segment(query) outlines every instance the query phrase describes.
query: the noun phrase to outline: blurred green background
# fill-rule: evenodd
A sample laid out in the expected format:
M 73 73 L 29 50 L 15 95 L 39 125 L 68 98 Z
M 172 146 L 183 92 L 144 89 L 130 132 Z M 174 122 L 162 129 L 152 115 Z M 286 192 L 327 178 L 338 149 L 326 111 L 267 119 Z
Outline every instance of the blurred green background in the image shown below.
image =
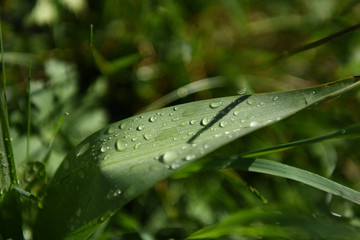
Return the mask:
M 140 0 L 1 0 L 0 4 L 7 82 L 7 95 L 16 161 L 20 167 L 25 162 L 26 128 L 26 97 L 29 61 L 31 61 L 31 124 L 30 161 L 43 160 L 59 119 L 64 112 L 69 113 L 57 137 L 47 168 L 49 179 L 66 153 L 88 135 L 107 124 L 139 113 L 170 92 L 175 91 L 170 105 L 215 97 L 234 95 L 246 87 L 246 94 L 303 88 L 355 75 L 360 75 L 360 32 L 353 31 L 316 48 L 276 61 L 275 58 L 302 45 L 319 39 L 358 23 L 360 19 L 360 3 L 354 1 L 318 0 L 275 1 L 210 0 L 206 1 Z M 330 221 L 337 217 L 333 213 L 341 215 L 341 221 L 359 227 L 359 207 L 297 183 L 263 175 L 237 172 L 250 184 L 256 187 L 270 202 L 264 204 L 239 183 L 239 179 L 220 172 L 204 173 L 184 174 L 161 183 L 128 205 L 104 227 L 101 239 L 180 239 L 203 227 L 220 221 L 233 212 L 258 208 L 270 211 L 286 211 L 311 219 L 319 215 Z M 244 152 L 304 138 L 318 136 L 359 122 L 360 92 L 354 91 L 346 95 L 298 114 L 282 122 L 241 139 L 215 153 Z M 320 143 L 269 156 L 269 158 L 318 173 L 358 190 L 360 189 L 359 139 L 354 138 Z M 191 94 L 183 86 L 200 80 L 215 87 Z M 89 44 L 91 23 L 94 30 L 92 48 Z M 225 239 L 244 239 L 233 236 Z

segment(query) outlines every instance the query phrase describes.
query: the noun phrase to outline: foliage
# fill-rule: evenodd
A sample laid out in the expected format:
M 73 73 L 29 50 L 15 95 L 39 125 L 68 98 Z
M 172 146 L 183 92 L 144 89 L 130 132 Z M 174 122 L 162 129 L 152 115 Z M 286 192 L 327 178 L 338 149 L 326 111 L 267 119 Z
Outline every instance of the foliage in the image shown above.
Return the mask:
M 315 189 L 280 178 L 248 172 L 257 170 L 263 159 L 250 159 L 258 156 L 278 162 L 266 162 L 274 175 L 295 179 L 287 173 L 280 175 L 281 168 L 297 172 L 306 170 L 336 181 L 354 189 L 359 189 L 359 107 L 360 95 L 355 91 L 320 105 L 311 105 L 323 99 L 312 99 L 312 90 L 292 102 L 280 98 L 275 101 L 269 98 L 279 95 L 295 96 L 297 92 L 278 92 L 318 85 L 324 98 L 357 86 L 357 77 L 331 84 L 322 84 L 350 76 L 359 75 L 359 53 L 357 28 L 359 4 L 351 1 L 274 1 L 270 2 L 250 1 L 127 1 L 5 0 L 0 3 L 6 72 L 6 103 L 2 103 L 2 135 L 7 128 L 11 136 L 1 140 L 1 152 L 8 152 L 6 141 L 12 142 L 17 177 L 7 178 L 6 172 L 14 168 L 2 160 L 1 189 L 1 238 L 31 239 L 35 231 L 45 223 L 57 225 L 56 219 L 45 215 L 50 199 L 66 199 L 73 190 L 79 205 L 61 207 L 57 210 L 76 217 L 65 222 L 68 232 L 77 217 L 103 210 L 90 225 L 102 225 L 94 235 L 93 239 L 197 239 L 201 238 L 244 239 L 263 237 L 270 239 L 339 239 L 356 238 L 359 226 L 358 205 Z M 155 129 L 159 134 L 166 129 L 175 129 L 180 123 L 196 120 L 196 129 L 188 124 L 185 132 L 204 133 L 197 139 L 208 143 L 208 151 L 195 155 L 202 158 L 178 170 L 183 162 L 175 160 L 168 163 L 171 169 L 159 169 L 160 176 L 150 174 L 142 156 L 161 156 L 151 164 L 160 164 L 178 153 L 170 144 L 171 138 L 183 136 L 176 131 L 164 133 L 164 138 L 157 139 L 162 148 L 151 147 L 137 159 L 130 154 L 126 159 L 136 159 L 129 165 L 117 155 L 109 160 L 117 164 L 107 167 L 114 182 L 129 176 L 125 170 L 131 165 L 140 166 L 142 185 L 120 204 L 107 209 L 112 204 L 103 204 L 109 191 L 121 187 L 120 195 L 125 193 L 125 186 L 101 185 L 96 174 L 91 180 L 91 156 L 78 167 L 76 161 L 66 162 L 80 149 L 81 155 L 102 144 L 98 140 L 114 126 L 118 134 L 120 123 L 107 124 L 121 119 L 125 122 L 135 119 L 147 121 L 158 112 L 169 114 L 169 128 L 159 125 Z M 224 141 L 208 141 L 215 135 L 200 129 L 208 127 L 200 122 L 209 114 L 217 120 L 209 123 L 220 129 L 221 120 L 230 124 L 235 116 L 233 111 L 218 118 L 214 109 L 225 109 L 234 99 L 255 99 L 254 108 L 245 111 L 257 111 L 261 121 L 283 118 L 305 107 L 311 108 L 250 135 L 242 136 L 245 132 L 232 137 L 242 137 L 229 144 L 224 130 Z M 140 125 L 136 122 L 131 131 L 141 134 L 131 144 L 132 149 L 141 138 L 140 150 L 147 141 L 142 135 L 155 133 L 137 129 Z M 80 184 L 51 196 L 54 186 L 63 180 Z M 96 206 L 81 200 L 97 194 L 96 187 L 103 188 Z M 190 116 L 176 116 L 197 104 L 205 104 Z M 27 96 L 28 65 L 31 60 L 31 89 Z M 153 112 L 146 111 L 187 102 L 176 111 L 172 107 Z M 289 105 L 294 111 L 283 116 L 280 103 Z M 337 192 L 326 191 L 342 196 L 349 189 L 340 185 Z M 68 173 L 84 176 L 84 180 L 65 178 Z M 95 27 L 90 46 L 88 41 L 90 23 Z M 333 36 L 316 45 L 306 45 L 327 36 Z M 223 96 L 232 96 L 246 88 L 246 93 L 230 99 Z M 212 109 L 208 107 L 215 100 L 223 105 Z M 263 124 L 249 128 L 249 132 L 269 124 Z M 334 35 L 351 26 L 355 27 L 345 33 Z M 84 140 L 89 135 L 107 125 L 107 127 Z M 256 120 L 249 117 L 248 126 Z M 70 114 L 59 122 L 65 112 Z M 184 158 L 192 153 L 182 152 Z M 86 144 L 92 139 L 96 144 Z M 204 102 L 192 102 L 209 98 Z M 115 211 L 126 203 L 119 212 Z M 216 170 L 225 167 L 230 169 Z

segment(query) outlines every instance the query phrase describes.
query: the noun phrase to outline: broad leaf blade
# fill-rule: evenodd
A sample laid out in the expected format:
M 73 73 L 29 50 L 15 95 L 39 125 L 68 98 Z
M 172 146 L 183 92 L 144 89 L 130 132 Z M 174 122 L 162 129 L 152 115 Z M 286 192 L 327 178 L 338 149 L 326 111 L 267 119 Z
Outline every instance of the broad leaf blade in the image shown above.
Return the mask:
M 74 239 L 86 239 L 100 223 L 126 203 L 134 198 L 159 181 L 169 176 L 178 169 L 231 141 L 267 125 L 274 123 L 311 105 L 338 95 L 359 85 L 359 80 L 356 76 L 347 79 L 311 88 L 284 92 L 237 96 L 200 101 L 176 106 L 142 114 L 114 123 L 90 136 L 79 144 L 64 160 L 55 175 L 49 188 L 47 197 L 44 202 L 44 208 L 38 219 L 38 224 L 34 234 L 35 239 L 47 239 L 51 237 Z

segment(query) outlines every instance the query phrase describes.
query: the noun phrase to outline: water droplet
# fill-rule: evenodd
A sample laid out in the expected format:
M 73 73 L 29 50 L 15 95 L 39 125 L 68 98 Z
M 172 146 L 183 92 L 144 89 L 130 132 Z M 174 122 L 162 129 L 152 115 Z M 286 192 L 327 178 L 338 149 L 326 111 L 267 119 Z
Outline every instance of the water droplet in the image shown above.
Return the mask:
M 125 129 L 126 125 L 125 123 L 121 123 L 119 126 L 120 129 Z
M 208 123 L 209 125 L 210 119 L 208 117 L 204 117 L 201 121 L 201 125 L 206 126 Z
M 117 196 L 121 195 L 122 191 L 120 189 L 116 189 L 113 194 L 114 197 L 119 197 Z
M 143 135 L 144 139 L 146 140 L 150 140 L 151 138 L 151 134 L 146 133 L 146 134 Z
M 108 146 L 103 145 L 100 150 L 101 152 L 105 152 L 111 148 Z
M 124 151 L 126 148 L 127 144 L 123 141 L 120 139 L 118 139 L 115 144 L 115 149 L 118 151 Z
M 172 162 L 176 160 L 178 156 L 176 152 L 172 151 L 167 151 L 169 152 L 165 152 L 161 157 L 161 161 L 164 163 L 168 163 Z
M 156 120 L 156 116 L 152 116 L 149 118 L 149 122 L 154 122 Z
M 175 111 L 179 110 L 179 108 L 180 107 L 176 106 L 172 109 Z
M 130 139 L 132 140 L 130 141 L 134 142 L 138 139 L 135 137 L 134 137 Z
M 181 166 L 177 163 L 173 163 L 169 165 L 169 169 L 173 169 L 173 170 L 178 168 Z
M 142 119 L 146 116 L 143 115 L 141 115 L 140 118 Z
M 196 122 L 196 120 L 191 120 L 189 123 L 192 125 L 194 125 Z
M 343 128 L 341 131 L 341 134 L 345 134 L 346 132 L 345 128 L 344 130 Z
M 134 149 L 138 149 L 140 147 L 141 143 L 137 143 L 134 145 Z
M 177 117 L 174 117 L 176 118 L 172 118 L 172 122 L 175 122 L 179 120 L 181 118 Z
M 254 103 L 255 102 L 251 99 L 248 99 L 247 102 L 248 105 L 253 105 Z
M 225 127 L 227 124 L 227 122 L 225 121 L 221 121 L 219 124 L 220 127 Z
M 209 104 L 210 108 L 214 108 L 213 109 L 217 108 L 222 105 L 222 102 L 220 101 L 216 101 L 212 102 Z
M 180 125 L 184 127 L 188 125 L 188 122 L 185 121 L 180 124 Z
M 243 93 L 244 95 L 247 89 L 245 88 L 237 92 L 237 94 L 242 95 Z
M 108 134 L 113 134 L 115 132 L 115 128 L 112 126 L 108 128 L 107 133 Z
M 250 123 L 250 127 L 256 127 L 261 125 L 261 123 L 257 121 L 253 121 Z
M 138 131 L 142 131 L 144 128 L 144 126 L 143 125 L 139 125 L 137 128 Z
M 233 114 L 235 116 L 237 116 L 241 113 L 238 111 L 234 111 Z
M 315 94 L 317 92 L 313 91 L 312 94 Z
M 192 154 L 193 155 L 186 155 L 185 158 L 186 161 L 190 161 L 194 159 L 195 159 L 196 156 Z
M 273 96 L 272 99 L 274 101 L 278 100 L 279 97 L 277 96 Z

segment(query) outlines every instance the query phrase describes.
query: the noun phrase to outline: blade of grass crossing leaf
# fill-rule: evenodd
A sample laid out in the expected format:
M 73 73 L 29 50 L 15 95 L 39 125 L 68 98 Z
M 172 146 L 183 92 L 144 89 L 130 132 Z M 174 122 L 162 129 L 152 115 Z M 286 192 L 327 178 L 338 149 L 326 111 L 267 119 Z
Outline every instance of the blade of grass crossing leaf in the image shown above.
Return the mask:
M 360 85 L 358 76 L 310 88 L 283 92 L 236 96 L 205 100 L 175 106 L 141 114 L 112 124 L 88 137 L 67 155 L 55 174 L 47 192 L 47 196 L 44 201 L 44 207 L 38 217 L 38 223 L 35 228 L 34 239 L 46 239 L 54 235 L 61 239 L 67 238 L 82 239 L 89 237 L 96 227 L 122 206 L 161 180 L 171 175 L 179 169 L 224 145 L 238 138 L 263 127 L 272 124 L 314 104 L 321 102 L 350 90 Z M 53 216 L 57 216 L 56 225 L 52 220 Z
M 250 159 L 237 157 L 236 156 L 229 159 L 232 159 L 223 167 L 227 168 L 231 168 L 240 169 L 252 172 L 262 173 L 286 178 L 300 182 L 321 190 L 341 197 L 360 205 L 360 192 L 357 191 L 337 183 L 326 178 L 305 170 L 290 166 L 280 163 L 268 160 L 255 158 Z M 215 161 L 221 161 L 219 158 Z
M 3 74 L 2 85 L 0 89 L 2 92 L 0 98 L 0 111 L 1 131 L 4 153 L 0 153 L 1 155 L 1 164 L 2 172 L 1 170 L 2 177 L 5 182 L 9 182 L 6 179 L 10 180 L 11 185 L 17 185 L 18 180 L 17 179 L 17 175 L 12 146 L 11 140 L 7 106 L 6 101 L 6 76 L 5 71 L 3 43 L 1 24 L 1 18 L 0 20 L 0 39 L 2 63 L 2 68 Z M 6 190 L 10 187 L 8 183 L 4 187 Z
M 262 156 L 267 154 L 274 153 L 287 150 L 295 147 L 302 146 L 327 140 L 343 138 L 345 138 L 360 137 L 360 125 L 358 124 L 359 125 L 355 125 L 348 127 L 344 128 L 338 131 L 328 134 L 317 137 L 306 139 L 296 141 L 283 144 L 276 146 L 271 147 L 258 150 L 249 152 L 242 155 L 241 156 L 241 157 L 246 158 L 250 158 Z

